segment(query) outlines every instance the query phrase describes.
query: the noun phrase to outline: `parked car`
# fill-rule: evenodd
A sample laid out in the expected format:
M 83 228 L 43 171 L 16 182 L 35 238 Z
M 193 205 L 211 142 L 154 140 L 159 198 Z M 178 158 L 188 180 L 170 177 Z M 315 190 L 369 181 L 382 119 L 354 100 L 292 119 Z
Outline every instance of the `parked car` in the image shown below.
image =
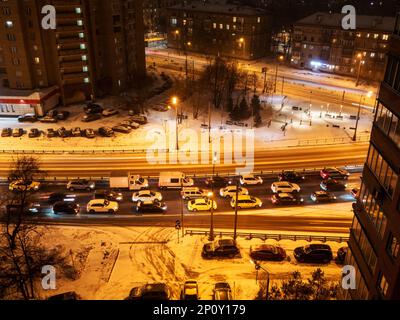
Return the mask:
M 84 130 L 84 135 L 85 137 L 90 139 L 95 138 L 96 135 L 93 129 L 89 128 Z
M 119 112 L 118 110 L 111 108 L 107 108 L 109 109 L 105 109 L 102 111 L 102 115 L 106 117 L 112 116 L 118 114 Z
M 30 138 L 35 138 L 40 137 L 41 133 L 41 131 L 35 128 L 31 128 L 29 133 L 28 136 Z
M 72 131 L 70 130 L 65 129 L 67 128 L 62 127 L 57 130 L 58 134 L 59 137 L 64 138 L 71 137 L 72 133 Z
M 278 246 L 263 244 L 262 245 L 252 246 L 250 246 L 250 255 L 251 259 L 255 260 L 270 261 L 282 261 L 287 258 L 286 257 L 286 251 L 282 248 Z
M 140 201 L 135 205 L 134 210 L 138 213 L 160 213 L 164 214 L 165 213 L 167 209 L 167 205 L 163 202 L 156 200 L 154 201 Z
M 88 203 L 86 208 L 88 213 L 115 213 L 118 211 L 119 207 L 118 202 L 114 201 L 110 201 L 106 199 L 93 199 L 88 202 Z
M 152 284 L 147 284 L 143 286 L 139 287 L 136 287 L 131 290 L 129 296 L 127 300 L 168 300 L 170 299 L 170 291 L 168 287 L 165 283 L 154 283 Z
M 97 114 L 102 113 L 103 109 L 100 105 L 93 103 L 88 103 L 84 108 L 84 112 L 87 114 Z
M 82 119 L 83 122 L 90 122 L 98 120 L 102 118 L 101 114 L 97 113 L 93 113 L 95 114 L 89 114 L 85 115 Z
M 73 137 L 81 137 L 82 135 L 82 131 L 80 127 L 76 127 L 72 129 L 72 133 L 71 131 Z
M 214 201 L 207 198 L 200 198 L 198 199 L 190 200 L 187 205 L 188 211 L 194 211 L 192 212 L 203 211 L 209 211 L 213 208 L 215 211 L 217 208 L 217 203 Z
M 285 205 L 296 204 L 296 205 L 300 204 L 304 202 L 304 199 L 294 194 L 288 193 L 275 193 L 277 194 L 273 194 L 271 198 L 272 203 L 276 205 Z
M 257 208 L 255 207 L 261 208 L 262 206 L 262 201 L 258 198 L 253 196 L 247 195 L 239 195 L 237 201 L 237 207 L 238 209 L 242 209 Z M 232 197 L 230 204 L 232 208 L 236 208 L 236 198 Z
M 14 128 L 12 131 L 12 136 L 15 137 L 20 137 L 25 133 L 23 129 L 21 128 Z
M 316 191 L 311 194 L 311 200 L 318 203 L 319 202 L 331 202 L 335 200 L 336 200 L 336 196 L 326 191 Z
M 61 121 L 65 120 L 70 116 L 70 112 L 68 111 L 59 111 L 57 114 L 57 120 L 61 120 Z
M 199 293 L 197 281 L 193 280 L 188 280 L 184 282 L 183 288 L 181 294 L 181 300 L 198 300 L 199 298 Z
M 232 182 L 228 179 L 224 177 L 219 176 L 215 176 L 211 178 L 207 178 L 205 181 L 206 186 L 210 187 L 219 188 L 224 188 Z
M 249 185 L 261 185 L 263 184 L 263 180 L 260 176 L 256 176 L 249 174 L 247 175 L 241 175 L 240 178 L 240 184 L 244 186 Z
M 147 124 L 148 122 L 147 117 L 142 115 L 132 115 L 129 119 L 129 120 L 137 123 L 141 125 Z
M 78 214 L 80 211 L 80 206 L 76 202 L 66 201 L 59 201 L 61 202 L 56 202 L 53 206 L 53 212 L 56 214 Z
M 11 128 L 3 128 L 1 133 L 1 137 L 8 137 L 12 136 L 12 132 L 13 133 Z
M 46 136 L 49 138 L 57 137 L 58 136 L 58 132 L 51 128 L 48 128 L 47 131 Z
M 238 187 L 237 189 L 237 186 L 233 185 L 234 186 L 229 186 L 220 189 L 220 196 L 224 198 L 231 198 L 236 196 L 236 190 L 238 190 L 238 195 L 248 195 L 249 193 L 247 189 L 242 187 Z
M 45 199 L 47 199 L 47 204 L 53 205 L 57 202 L 64 202 L 62 201 L 74 202 L 76 199 L 76 195 L 74 194 L 67 194 L 59 192 L 55 192 L 47 195 L 44 195 Z
M 227 257 L 232 258 L 236 256 L 240 252 L 233 239 L 219 239 L 209 243 L 204 244 L 202 251 L 202 258 L 223 257 Z
M 342 265 L 345 261 L 346 255 L 348 251 L 348 247 L 343 247 L 339 248 L 337 252 L 337 256 L 336 258 L 337 262 L 342 263 Z
M 56 118 L 58 114 L 58 110 L 54 109 L 50 110 L 46 113 L 45 117 L 46 116 L 47 117 Z
M 279 181 L 297 182 L 301 182 L 305 180 L 305 176 L 297 172 L 293 171 L 282 171 L 278 176 Z
M 99 135 L 100 135 L 104 137 L 112 137 L 114 134 L 113 130 L 111 128 L 107 127 L 100 127 L 98 131 Z
M 34 114 L 28 113 L 30 114 L 26 114 L 18 116 L 18 122 L 34 122 L 38 121 L 38 119 L 36 115 Z
M 70 291 L 72 292 L 67 292 L 55 295 L 48 297 L 48 300 L 79 300 L 82 298 L 74 291 Z
M 163 198 L 161 193 L 150 190 L 139 190 L 141 191 L 134 192 L 132 196 L 132 200 L 133 202 L 146 201 L 153 201 L 155 200 L 162 201 Z
M 41 118 L 40 121 L 40 122 L 45 123 L 57 123 L 58 121 L 57 117 L 53 117 L 46 115 L 46 116 Z
M 117 126 L 112 127 L 112 129 L 115 133 L 116 132 L 128 134 L 132 131 L 131 127 L 119 125 Z
M 36 191 L 40 189 L 41 183 L 37 181 L 26 181 L 25 184 L 23 180 L 13 180 L 9 185 L 9 190 L 12 191 L 26 191 L 24 190 L 31 191 Z
M 84 190 L 91 191 L 95 189 L 95 182 L 93 181 L 88 180 L 84 179 L 78 179 L 76 180 L 72 180 L 67 183 L 67 189 L 70 191 L 80 190 Z
M 301 187 L 297 184 L 286 181 L 278 181 L 280 182 L 276 182 L 272 183 L 271 188 L 272 192 L 275 193 L 296 193 L 300 192 Z
M 223 282 L 219 282 L 214 285 L 213 294 L 213 300 L 232 300 L 232 291 L 230 286 L 229 283 Z
M 132 129 L 137 129 L 141 126 L 137 123 L 129 120 L 125 120 L 123 121 L 118 125 L 128 127 Z
M 348 179 L 348 178 L 350 174 L 347 170 L 345 170 L 337 168 L 325 168 L 320 171 L 321 178 L 324 179 L 329 179 L 327 178 L 336 179 Z
M 9 200 L 5 201 L 5 208 L 7 213 L 10 213 L 15 212 L 18 214 L 22 209 L 23 214 L 28 214 L 28 215 L 32 214 L 36 214 L 40 212 L 41 212 L 42 207 L 40 203 L 36 202 L 26 202 L 26 200 L 23 206 L 22 203 L 19 199 L 12 199 L 14 200 Z
M 325 180 L 321 181 L 320 186 L 321 189 L 325 191 L 342 191 L 346 189 L 347 185 L 348 184 L 344 184 L 336 180 L 332 179 L 327 179 L 329 180 Z
M 184 187 L 181 192 L 182 199 L 186 200 L 190 200 L 200 198 L 205 198 L 211 195 L 211 191 L 209 190 L 202 189 L 197 187 Z
M 294 249 L 294 256 L 297 261 L 302 262 L 325 263 L 330 262 L 333 258 L 332 250 L 329 245 L 323 244 L 312 244 L 302 247 L 298 247 Z

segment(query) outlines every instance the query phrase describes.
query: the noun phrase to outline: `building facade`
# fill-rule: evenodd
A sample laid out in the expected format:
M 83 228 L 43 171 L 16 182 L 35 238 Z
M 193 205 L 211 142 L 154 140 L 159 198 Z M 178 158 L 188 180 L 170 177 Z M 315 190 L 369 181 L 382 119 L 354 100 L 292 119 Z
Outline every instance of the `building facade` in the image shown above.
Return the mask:
M 362 183 L 357 201 L 353 206 L 354 212 L 354 220 L 350 231 L 349 251 L 346 257 L 346 264 L 354 266 L 356 271 L 357 285 L 355 290 L 343 290 L 343 297 L 347 299 L 400 299 L 400 179 L 400 78 L 400 15 L 396 18 L 395 31 L 390 41 L 387 66 L 377 102 L 377 107 L 370 140 L 370 146 L 362 177 Z
M 136 77 L 145 75 L 144 36 L 142 10 L 142 1 L 132 0 L 112 0 L 108 1 L 92 0 L 17 0 L 0 2 L 0 67 L 6 74 L 2 84 L 12 89 L 40 89 L 56 85 L 60 88 L 62 104 L 92 99 L 103 93 L 117 93 L 125 90 Z M 41 12 L 44 5 L 53 5 L 56 10 L 56 29 L 42 29 L 42 20 L 44 16 Z
M 146 32 L 151 33 L 157 32 L 164 33 L 166 32 L 167 16 L 167 8 L 177 5 L 184 2 L 184 0 L 145 0 L 143 6 L 143 15 L 145 30 Z
M 367 16 L 357 15 L 357 26 L 356 30 L 346 30 L 342 29 L 342 21 L 343 15 L 318 12 L 299 21 L 293 26 L 292 45 L 292 52 L 290 62 L 291 66 L 301 68 L 317 70 L 377 81 L 381 81 L 384 75 L 386 62 L 386 56 L 391 34 L 394 27 L 395 18 L 389 17 Z
M 218 55 L 231 58 L 251 60 L 266 56 L 270 48 L 270 27 L 270 18 L 264 10 L 250 7 L 228 4 L 223 1 L 212 0 L 208 1 L 189 1 L 184 4 L 174 6 L 168 9 L 167 33 L 168 43 L 168 47 L 183 52 L 191 51 L 209 55 Z

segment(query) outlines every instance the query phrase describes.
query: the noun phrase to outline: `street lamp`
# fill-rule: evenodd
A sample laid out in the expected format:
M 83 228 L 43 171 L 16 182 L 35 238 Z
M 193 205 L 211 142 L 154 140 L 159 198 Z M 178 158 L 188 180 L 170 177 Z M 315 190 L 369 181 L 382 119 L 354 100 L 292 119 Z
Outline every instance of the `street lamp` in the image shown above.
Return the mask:
M 357 116 L 356 120 L 356 124 L 354 134 L 352 140 L 355 141 L 356 141 L 357 137 L 357 133 L 359 120 L 360 116 L 361 108 L 362 101 L 364 97 L 364 102 L 365 100 L 365 96 L 363 95 L 360 96 L 360 101 L 359 103 Z
M 281 54 L 278 58 L 278 63 L 276 65 L 275 81 L 274 88 L 274 93 L 276 93 L 277 82 L 278 74 L 279 63 L 283 61 L 284 60 L 284 56 L 282 55 Z
M 178 105 L 177 107 L 178 102 L 178 98 L 175 96 L 173 97 L 172 97 L 171 101 L 175 108 L 176 124 L 176 148 L 177 152 L 179 150 L 178 133 Z
M 261 269 L 266 272 L 267 277 L 266 294 L 266 300 L 270 299 L 269 298 L 269 292 L 270 278 L 270 274 L 267 269 L 262 267 L 257 261 L 251 259 L 250 262 L 254 265 L 257 272 L 256 276 L 256 280 L 257 282 L 258 275 L 258 271 Z
M 362 58 L 362 54 L 360 52 L 357 56 L 357 59 L 360 59 L 358 70 L 356 84 L 355 86 L 357 87 L 359 84 L 361 69 L 362 65 L 366 62 L 360 58 Z
M 208 193 L 208 198 L 211 199 L 210 219 L 211 219 L 210 224 L 209 241 L 213 241 L 214 239 L 214 224 L 213 220 L 214 206 L 214 183 L 215 165 L 217 161 L 217 152 L 214 152 L 212 163 L 213 163 L 212 179 L 211 188 L 211 192 Z

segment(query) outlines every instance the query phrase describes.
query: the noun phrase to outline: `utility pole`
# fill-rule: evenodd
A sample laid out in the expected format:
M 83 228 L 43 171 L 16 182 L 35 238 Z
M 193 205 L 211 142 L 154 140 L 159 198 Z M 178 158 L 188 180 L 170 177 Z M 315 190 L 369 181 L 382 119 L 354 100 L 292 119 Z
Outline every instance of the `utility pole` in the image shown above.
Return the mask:
M 283 97 L 284 88 L 284 84 L 285 80 L 284 76 L 282 76 L 282 83 L 281 94 Z
M 214 239 L 214 225 L 213 221 L 214 205 L 214 182 L 215 168 L 215 164 L 217 160 L 217 152 L 214 152 L 213 161 L 212 181 L 211 186 L 211 194 L 209 198 L 211 198 L 211 202 L 210 217 L 211 221 L 210 222 L 209 241 L 213 241 Z
M 362 95 L 361 95 L 359 104 L 358 109 L 358 111 L 357 116 L 355 129 L 353 138 L 351 139 L 354 141 L 356 141 L 357 137 L 357 133 L 359 120 L 360 116 L 361 109 L 361 105 L 363 97 L 366 98 Z
M 276 93 L 277 84 L 278 72 L 278 64 L 276 64 L 275 80 L 274 87 L 274 93 Z
M 211 144 L 211 105 L 212 104 L 208 103 L 208 132 L 209 140 L 209 144 Z
M 184 205 L 183 194 L 181 197 L 181 225 L 182 235 L 182 239 L 184 236 L 184 216 L 183 209 Z M 183 191 L 183 178 L 182 176 L 180 180 L 181 182 L 181 191 Z M 178 229 L 178 233 L 179 235 L 179 231 Z
M 265 67 L 262 68 L 262 73 L 264 74 L 263 87 L 262 93 L 264 94 L 266 92 L 267 78 L 267 68 Z
M 235 203 L 235 209 L 234 226 L 234 237 L 233 235 L 234 241 L 236 241 L 237 235 L 237 227 L 238 209 L 238 198 L 239 182 L 240 184 L 239 178 L 236 183 Z
M 355 87 L 356 85 L 356 88 L 359 84 L 361 69 L 362 65 L 364 64 L 364 60 L 360 60 L 359 64 L 357 78 Z

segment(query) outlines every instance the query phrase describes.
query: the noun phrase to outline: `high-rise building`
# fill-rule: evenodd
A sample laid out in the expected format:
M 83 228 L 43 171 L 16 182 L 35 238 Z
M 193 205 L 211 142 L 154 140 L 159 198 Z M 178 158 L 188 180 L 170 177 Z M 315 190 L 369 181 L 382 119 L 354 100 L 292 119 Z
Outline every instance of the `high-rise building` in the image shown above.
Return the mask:
M 91 99 L 104 93 L 119 93 L 145 74 L 145 62 L 142 0 L 12 0 L 14 1 L 0 1 L 0 73 L 5 71 L 6 75 L 2 84 L 12 89 L 39 89 L 56 85 L 60 88 L 62 104 Z M 42 28 L 42 8 L 46 5 L 53 5 L 56 10 L 56 26 L 55 30 Z
M 362 182 L 357 201 L 353 206 L 355 213 L 350 233 L 349 250 L 346 259 L 346 264 L 354 266 L 356 273 L 356 290 L 342 290 L 343 298 L 351 299 L 400 299 L 400 182 L 399 178 L 400 170 L 400 34 L 400 18 L 398 14 L 395 25 L 395 31 L 391 38 L 389 46 L 388 62 L 383 82 L 381 84 L 370 141 L 370 146 L 362 177 Z

